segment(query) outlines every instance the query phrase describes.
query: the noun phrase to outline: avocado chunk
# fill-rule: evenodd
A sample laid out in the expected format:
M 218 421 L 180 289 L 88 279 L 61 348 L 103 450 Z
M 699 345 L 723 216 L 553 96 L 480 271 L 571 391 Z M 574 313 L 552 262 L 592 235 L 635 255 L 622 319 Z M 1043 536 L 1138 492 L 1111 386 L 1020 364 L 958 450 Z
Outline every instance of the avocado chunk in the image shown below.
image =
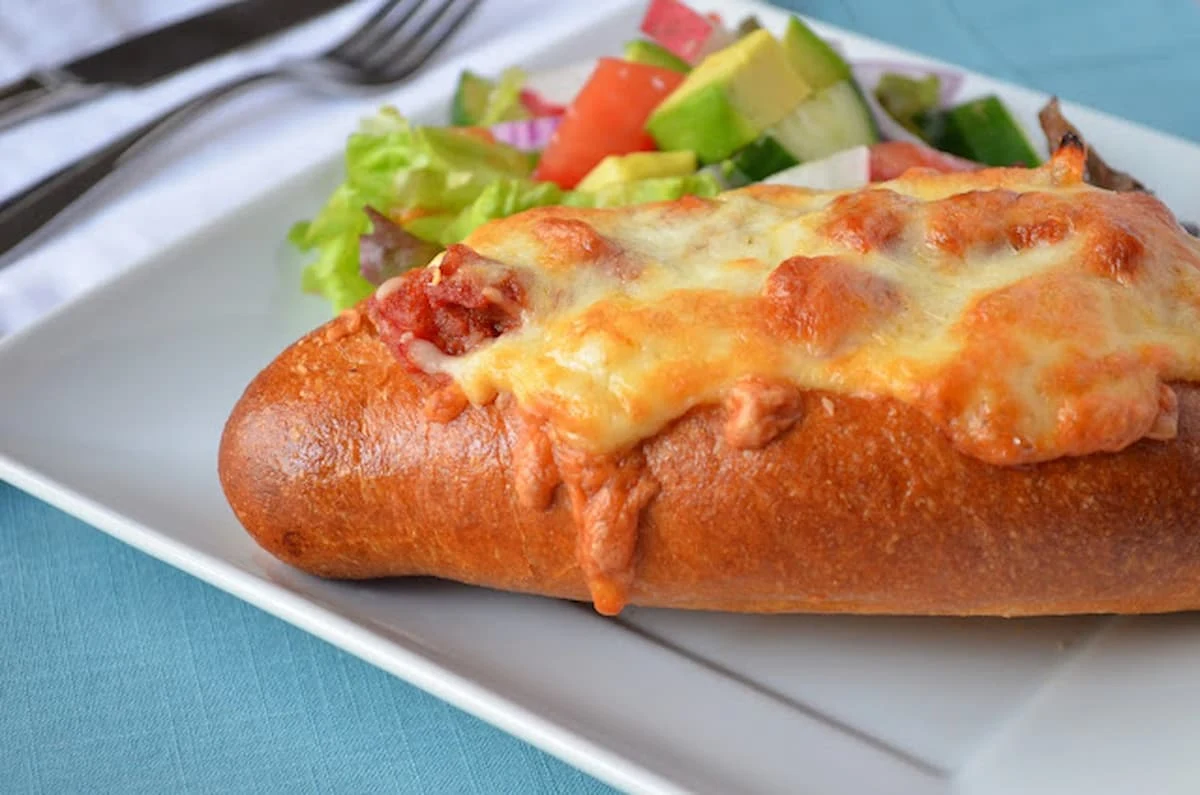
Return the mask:
M 711 174 L 701 172 L 679 176 L 649 178 L 609 185 L 594 192 L 574 190 L 565 195 L 562 203 L 568 206 L 604 208 L 674 200 L 687 195 L 706 197 L 717 195 L 722 189 L 720 182 Z
M 674 151 L 672 152 L 638 152 L 621 156 L 611 155 L 602 160 L 578 183 L 577 190 L 588 192 L 594 192 L 613 185 L 647 179 L 682 176 L 694 173 L 698 165 L 695 153 L 688 151 Z
M 792 68 L 782 45 L 765 30 L 759 30 L 710 55 L 688 74 L 687 78 L 650 116 L 646 128 L 661 149 L 693 151 L 702 163 L 713 163 L 724 159 L 753 141 L 768 127 L 781 119 L 811 93 L 809 86 Z
M 783 44 L 793 68 L 809 85 L 813 91 L 820 91 L 842 81 L 851 79 L 851 67 L 830 45 L 796 17 L 792 15 L 789 19 L 783 40 Z
M 686 62 L 658 44 L 644 40 L 639 39 L 628 42 L 624 48 L 624 58 L 629 61 L 668 69 L 686 74 L 691 71 L 691 66 Z
M 860 145 L 868 145 L 878 141 L 878 134 L 874 121 L 859 92 L 857 85 L 852 81 L 842 81 L 824 89 L 800 104 L 785 118 L 768 129 L 768 133 L 801 163 L 824 158 L 836 152 Z

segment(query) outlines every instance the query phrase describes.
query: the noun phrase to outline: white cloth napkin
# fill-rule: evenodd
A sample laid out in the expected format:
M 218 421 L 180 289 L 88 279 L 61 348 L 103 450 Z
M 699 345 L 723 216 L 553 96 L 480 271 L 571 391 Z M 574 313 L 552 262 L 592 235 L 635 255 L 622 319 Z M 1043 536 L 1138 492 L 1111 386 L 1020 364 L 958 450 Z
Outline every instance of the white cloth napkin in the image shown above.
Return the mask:
M 135 163 L 116 188 L 104 192 L 103 205 L 63 236 L 0 271 L 0 336 L 31 323 L 67 299 L 110 276 L 134 256 L 148 253 L 156 236 L 146 223 L 147 199 L 218 162 L 249 156 L 318 114 L 362 106 L 363 99 L 320 96 L 284 84 L 265 87 L 215 109 Z M 45 117 L 0 133 L 0 197 L 7 196 L 187 97 L 228 78 L 294 56 L 318 51 L 357 25 L 376 5 L 378 0 L 359 0 L 270 40 L 200 65 L 140 90 L 118 92 L 81 107 Z M 218 4 L 215 0 L 0 0 L 0 84 L 17 78 L 34 68 L 51 66 Z M 487 0 L 438 57 L 440 61 L 517 31 L 531 20 L 542 21 L 580 11 L 582 0 Z M 222 196 L 214 191 L 211 207 L 179 207 L 174 212 L 191 216 L 219 211 Z M 169 208 L 153 207 L 157 225 L 171 222 Z

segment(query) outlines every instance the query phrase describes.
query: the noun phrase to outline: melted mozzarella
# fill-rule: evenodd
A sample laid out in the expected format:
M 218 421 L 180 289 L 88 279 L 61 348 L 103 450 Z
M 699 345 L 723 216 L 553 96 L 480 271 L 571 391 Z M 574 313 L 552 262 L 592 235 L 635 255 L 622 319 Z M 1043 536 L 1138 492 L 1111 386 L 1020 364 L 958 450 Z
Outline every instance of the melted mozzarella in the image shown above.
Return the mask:
M 610 453 L 630 448 L 698 405 L 720 403 L 739 380 L 755 375 L 806 389 L 899 399 L 927 414 L 963 452 L 1002 465 L 1117 449 L 1160 431 L 1173 402 L 1166 381 L 1200 379 L 1200 251 L 1160 203 L 1144 194 L 1111 194 L 1082 184 L 1080 153 L 1067 151 L 1040 169 L 995 169 L 952 175 L 915 174 L 855 192 L 817 192 L 778 186 L 756 186 L 720 196 L 613 210 L 545 208 L 491 223 L 471 234 L 465 244 L 527 275 L 529 301 L 522 327 L 439 365 L 476 404 L 509 392 L 523 409 L 545 421 L 563 441 L 590 453 Z

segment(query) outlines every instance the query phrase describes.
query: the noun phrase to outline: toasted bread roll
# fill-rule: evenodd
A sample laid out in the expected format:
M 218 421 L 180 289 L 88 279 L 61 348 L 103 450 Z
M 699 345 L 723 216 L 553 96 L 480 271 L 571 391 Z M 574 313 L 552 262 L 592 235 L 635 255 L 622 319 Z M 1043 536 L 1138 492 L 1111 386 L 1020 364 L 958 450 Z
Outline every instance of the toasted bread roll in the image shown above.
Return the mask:
M 258 543 L 278 558 L 315 575 L 342 578 L 429 575 L 495 588 L 593 601 L 606 614 L 631 604 L 726 610 L 978 615 L 1158 612 L 1200 608 L 1200 389 L 1176 382 L 1179 426 L 1173 440 L 1141 440 L 1119 452 L 1066 457 L 1027 466 L 998 467 L 959 452 L 926 416 L 900 402 L 813 391 L 758 391 L 753 401 L 693 409 L 608 469 L 574 465 L 551 450 L 510 400 L 466 406 L 432 378 L 401 368 L 364 312 L 352 311 L 318 329 L 282 353 L 248 388 L 229 420 L 220 447 L 220 478 L 231 506 Z M 784 408 L 789 421 L 768 444 L 755 445 L 755 400 L 769 402 L 773 418 Z M 599 527 L 584 520 L 597 510 L 608 519 Z
M 1043 167 L 941 175 L 918 171 L 857 191 L 821 192 L 761 184 L 718 196 L 615 209 L 539 208 L 483 225 L 427 264 L 385 281 L 365 303 L 292 346 L 252 384 L 230 418 L 221 449 L 221 477 L 233 509 L 262 546 L 300 568 L 325 576 L 359 578 L 423 573 L 496 588 L 591 600 L 600 613 L 615 614 L 627 603 L 722 610 L 1006 615 L 1168 611 L 1200 607 L 1200 247 L 1151 195 L 1101 191 L 1082 182 L 1086 152 L 1069 139 Z

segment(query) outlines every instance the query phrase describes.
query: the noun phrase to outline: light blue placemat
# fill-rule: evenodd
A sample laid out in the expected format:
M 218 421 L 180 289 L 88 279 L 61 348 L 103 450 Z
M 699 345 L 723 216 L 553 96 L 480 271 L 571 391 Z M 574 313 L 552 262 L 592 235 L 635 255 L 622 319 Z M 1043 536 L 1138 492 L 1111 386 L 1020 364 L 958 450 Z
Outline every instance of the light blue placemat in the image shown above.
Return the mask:
M 600 792 L 603 786 L 542 752 L 232 597 L 124 545 L 4 484 L 0 484 L 0 792 L 455 792 L 486 793 L 523 791 Z
M 0 483 L 0 792 L 467 792 L 607 792 L 598 782 L 498 730 L 239 601 L 172 569 Z M 1198 141 L 1200 134 L 1200 7 L 1193 0 L 1014 2 L 850 0 L 794 0 L 784 4 L 850 29 L 1110 111 Z

